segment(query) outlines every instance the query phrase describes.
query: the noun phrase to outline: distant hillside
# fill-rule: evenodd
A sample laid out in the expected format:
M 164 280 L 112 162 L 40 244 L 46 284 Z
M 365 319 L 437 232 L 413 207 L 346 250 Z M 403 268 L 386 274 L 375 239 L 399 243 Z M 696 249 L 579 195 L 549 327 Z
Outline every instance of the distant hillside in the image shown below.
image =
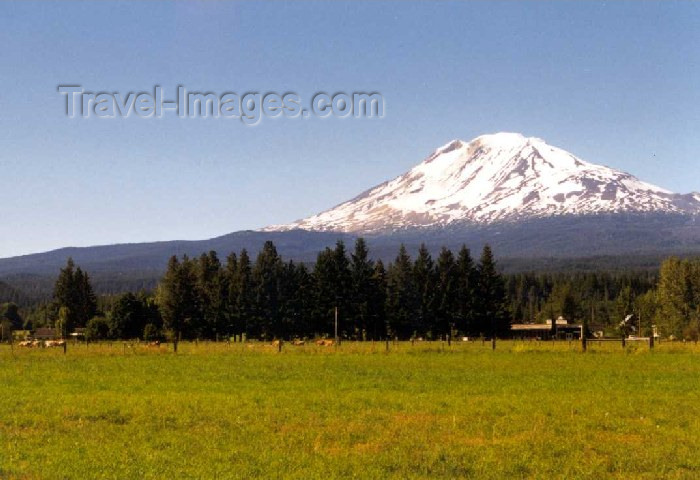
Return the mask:
M 372 257 L 389 261 L 395 257 L 399 244 L 404 243 L 413 255 L 421 243 L 426 243 L 434 255 L 443 245 L 454 249 L 465 244 L 477 254 L 485 243 L 491 244 L 502 269 L 507 272 L 572 270 L 579 271 L 635 269 L 656 269 L 662 258 L 672 254 L 687 256 L 700 253 L 700 227 L 694 217 L 672 214 L 609 214 L 611 215 L 563 216 L 488 225 L 457 224 L 441 228 L 412 229 L 384 235 L 366 235 Z M 209 240 L 162 242 L 62 249 L 49 252 L 0 260 L 0 279 L 33 298 L 50 296 L 54 279 L 69 256 L 90 274 L 98 293 L 116 293 L 128 290 L 151 289 L 156 285 L 171 255 L 197 256 L 210 250 L 216 250 L 223 261 L 230 252 L 246 248 L 254 258 L 266 240 L 273 240 L 283 258 L 313 263 L 319 251 L 341 239 L 350 247 L 356 237 L 350 234 L 293 230 L 282 232 L 238 232 Z
M 242 231 L 212 239 L 199 241 L 176 241 L 65 248 L 48 252 L 0 259 L 0 280 L 27 293 L 32 297 L 47 297 L 51 292 L 56 277 L 68 258 L 72 257 L 79 266 L 89 273 L 98 293 L 114 293 L 154 288 L 165 269 L 168 259 L 173 255 L 188 255 L 192 257 L 213 250 L 217 252 L 222 260 L 231 252 L 238 252 L 244 248 L 254 257 L 267 239 L 273 241 L 285 258 L 306 261 L 314 260 L 317 252 L 341 239 L 351 243 L 355 237 L 341 234 L 297 231 L 291 232 L 264 232 Z
M 28 303 L 29 299 L 27 295 L 19 290 L 15 287 L 11 286 L 4 282 L 0 282 L 0 304 L 8 302 L 12 302 L 21 305 Z
M 79 266 L 93 274 L 101 272 L 127 272 L 162 271 L 171 255 L 184 255 L 195 256 L 215 249 L 223 258 L 230 252 L 246 248 L 252 255 L 256 254 L 266 240 L 272 240 L 286 256 L 299 259 L 311 258 L 310 254 L 335 243 L 338 238 L 355 238 L 344 234 L 297 231 L 291 232 L 264 232 L 242 231 L 211 239 L 198 241 L 175 241 L 112 245 L 88 247 L 69 247 L 42 253 L 0 259 L 0 276 L 4 278 L 11 275 L 24 274 L 54 275 L 65 264 L 67 257 L 72 257 Z

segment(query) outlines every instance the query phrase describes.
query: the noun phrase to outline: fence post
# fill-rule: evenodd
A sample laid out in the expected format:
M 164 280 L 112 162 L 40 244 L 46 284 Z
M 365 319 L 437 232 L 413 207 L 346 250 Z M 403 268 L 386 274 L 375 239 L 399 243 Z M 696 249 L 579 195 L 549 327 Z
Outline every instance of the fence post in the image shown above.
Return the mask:
M 492 338 L 492 350 L 495 351 L 496 347 L 496 338 L 495 334 Z

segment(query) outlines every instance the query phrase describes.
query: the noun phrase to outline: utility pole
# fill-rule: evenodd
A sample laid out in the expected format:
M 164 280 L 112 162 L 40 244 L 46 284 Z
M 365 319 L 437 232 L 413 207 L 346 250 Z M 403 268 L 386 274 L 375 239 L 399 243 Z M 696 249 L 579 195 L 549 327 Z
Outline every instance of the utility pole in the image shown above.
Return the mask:
M 638 313 L 638 336 L 641 337 L 642 337 L 641 322 L 642 318 L 641 312 L 641 308 Z
M 335 306 L 334 313 L 334 330 L 335 340 L 336 346 L 338 343 L 338 308 L 339 307 Z

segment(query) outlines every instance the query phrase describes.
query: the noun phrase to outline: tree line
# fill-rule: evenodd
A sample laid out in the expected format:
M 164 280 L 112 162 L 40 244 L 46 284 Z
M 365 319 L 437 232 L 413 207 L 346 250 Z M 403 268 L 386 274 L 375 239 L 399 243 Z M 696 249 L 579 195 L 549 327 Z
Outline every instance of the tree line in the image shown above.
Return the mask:
M 509 328 L 504 281 L 497 271 L 491 248 L 485 247 L 478 263 L 474 262 L 468 249 L 464 247 L 455 255 L 445 247 L 435 262 L 425 246 L 421 247 L 414 261 L 402 245 L 395 259 L 385 267 L 381 260 L 371 260 L 365 240 L 358 238 L 352 252 L 348 253 L 342 241 L 322 251 L 310 270 L 305 264 L 282 260 L 272 242 L 267 241 L 253 262 L 245 250 L 229 255 L 223 265 L 214 251 L 194 259 L 172 257 L 155 295 L 164 328 L 178 338 L 215 338 L 219 336 L 273 339 L 334 335 L 338 318 L 338 333 L 344 337 L 359 340 L 390 338 L 433 337 L 459 334 L 468 335 L 504 334 Z
M 700 335 L 700 261 L 668 258 L 658 271 L 526 273 L 502 275 L 497 270 L 491 249 L 486 246 L 477 262 L 465 246 L 455 253 L 444 247 L 434 259 L 424 245 L 412 259 L 403 246 L 388 265 L 371 259 L 366 243 L 360 238 L 349 253 L 342 242 L 320 252 L 313 265 L 282 260 L 273 243 L 268 241 L 253 260 L 245 250 L 231 254 L 222 262 L 214 251 L 195 258 L 171 257 L 166 272 L 155 290 L 95 297 L 89 276 L 70 260 L 57 277 L 51 302 L 22 309 L 12 302 L 0 305 L 1 330 L 51 326 L 65 333 L 84 326 L 90 338 L 158 338 L 209 339 L 239 337 L 270 339 L 335 335 L 336 308 L 338 313 L 338 333 L 346 338 L 358 339 L 409 338 L 413 337 L 436 338 L 448 335 L 485 336 L 506 334 L 510 323 L 534 323 L 562 316 L 571 322 L 587 322 L 591 332 L 601 330 L 608 336 L 621 334 L 621 323 L 630 313 L 635 316 L 630 333 L 649 335 L 655 327 L 661 336 L 694 339 Z

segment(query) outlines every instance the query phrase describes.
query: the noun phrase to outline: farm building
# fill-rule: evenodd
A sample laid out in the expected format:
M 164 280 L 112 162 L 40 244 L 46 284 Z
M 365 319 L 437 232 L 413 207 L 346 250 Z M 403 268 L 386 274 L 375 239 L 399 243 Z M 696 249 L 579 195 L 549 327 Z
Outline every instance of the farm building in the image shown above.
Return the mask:
M 53 328 L 37 328 L 32 335 L 33 339 L 40 340 L 53 340 L 58 338 L 57 331 Z
M 550 318 L 544 323 L 535 323 L 511 324 L 511 337 L 517 339 L 577 339 L 581 337 L 582 324 L 571 324 L 561 316 L 554 321 L 554 326 Z

